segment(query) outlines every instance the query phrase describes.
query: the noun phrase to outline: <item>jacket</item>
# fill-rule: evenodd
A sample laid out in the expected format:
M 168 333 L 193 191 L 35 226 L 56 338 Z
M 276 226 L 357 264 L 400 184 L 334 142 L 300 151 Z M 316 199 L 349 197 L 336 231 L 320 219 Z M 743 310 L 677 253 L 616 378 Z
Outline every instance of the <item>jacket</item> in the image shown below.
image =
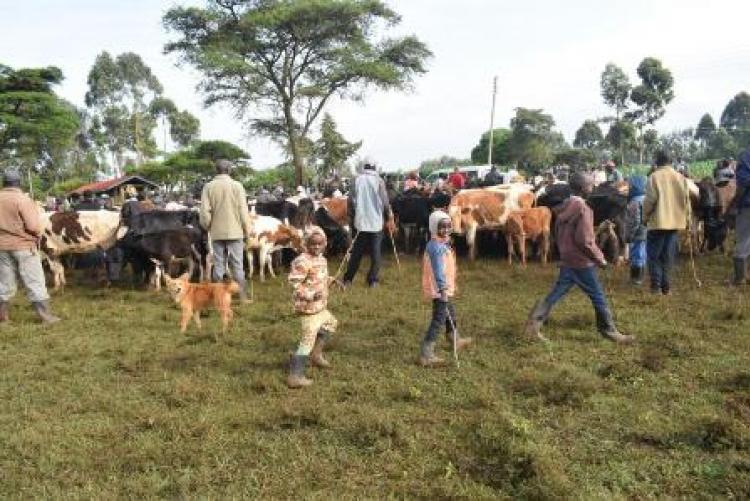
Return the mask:
M 626 241 L 630 243 L 646 240 L 647 233 L 647 229 L 643 219 L 643 202 L 645 198 L 645 188 L 647 181 L 646 177 L 642 176 L 635 176 L 630 179 L 629 185 L 628 202 L 626 210 L 626 234 Z
M 358 231 L 369 232 L 378 232 L 382 231 L 384 222 L 383 214 L 385 209 L 390 207 L 388 196 L 384 182 L 374 170 L 366 169 L 363 173 L 356 178 L 351 190 L 350 197 L 351 202 L 354 212 L 354 226 Z
M 454 251 L 451 247 L 448 239 L 444 240 L 434 236 L 427 244 L 423 258 L 422 283 L 423 294 L 426 299 L 438 299 L 440 296 L 440 291 L 445 290 L 448 297 L 453 297 L 456 292 L 456 259 Z
M 245 191 L 243 186 L 226 174 L 220 174 L 204 186 L 202 193 L 200 213 L 200 223 L 203 228 L 208 231 L 212 240 L 241 240 L 249 232 L 250 222 Z
M 563 203 L 557 218 L 555 227 L 556 231 L 558 248 L 560 255 L 560 263 L 561 267 L 578 268 L 585 268 L 605 263 L 605 259 L 601 251 L 596 244 L 593 226 L 593 211 L 580 196 L 572 196 Z
M 741 154 L 736 169 L 737 197 L 736 205 L 739 209 L 750 208 L 750 148 Z
M 685 229 L 688 223 L 689 195 L 686 179 L 670 166 L 663 166 L 657 168 L 649 177 L 647 184 L 643 208 L 644 219 L 649 230 L 678 230 Z
M 0 189 L 0 250 L 4 251 L 36 249 L 37 240 L 42 230 L 42 225 L 39 210 L 33 200 L 18 188 L 12 187 Z
M 328 288 L 328 271 L 326 258 L 322 255 L 316 257 L 304 251 L 292 262 L 288 279 L 293 288 L 293 298 L 295 313 L 309 315 L 318 313 L 327 308 Z

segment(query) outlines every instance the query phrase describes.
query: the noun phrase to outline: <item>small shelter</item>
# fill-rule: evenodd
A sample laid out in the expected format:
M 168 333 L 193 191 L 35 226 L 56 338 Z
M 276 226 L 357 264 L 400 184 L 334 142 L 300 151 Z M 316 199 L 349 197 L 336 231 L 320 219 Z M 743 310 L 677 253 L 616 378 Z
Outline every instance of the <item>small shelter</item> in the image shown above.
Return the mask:
M 68 196 L 78 197 L 82 196 L 85 192 L 91 192 L 97 195 L 107 194 L 112 199 L 114 203 L 120 205 L 128 198 L 133 195 L 146 189 L 158 189 L 159 185 L 149 180 L 137 175 L 130 175 L 103 181 L 91 183 L 79 187 L 68 193 Z

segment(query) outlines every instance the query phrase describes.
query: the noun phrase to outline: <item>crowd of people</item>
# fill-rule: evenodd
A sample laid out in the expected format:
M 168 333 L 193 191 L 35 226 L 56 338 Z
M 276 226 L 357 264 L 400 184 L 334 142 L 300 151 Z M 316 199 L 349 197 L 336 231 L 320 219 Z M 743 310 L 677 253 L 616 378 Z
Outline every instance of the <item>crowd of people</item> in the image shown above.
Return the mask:
M 598 181 L 612 183 L 628 182 L 627 237 L 630 247 L 631 282 L 642 284 L 647 269 L 652 293 L 667 295 L 672 293 L 671 273 L 678 251 L 678 232 L 688 227 L 691 204 L 685 169 L 676 168 L 667 152 L 659 151 L 649 176 L 631 176 L 627 181 L 612 161 L 591 172 L 575 172 L 567 179 L 572 194 L 556 210 L 555 234 L 560 257 L 560 273 L 550 292 L 532 307 L 525 330 L 529 336 L 546 340 L 540 330 L 554 307 L 576 285 L 590 298 L 595 314 L 597 331 L 605 338 L 618 343 L 632 343 L 636 337 L 619 332 L 596 270 L 609 265 L 595 241 L 592 210 L 585 201 Z M 20 176 L 12 170 L 4 172 L 0 201 L 0 323 L 9 321 L 9 302 L 16 292 L 16 281 L 19 277 L 40 320 L 51 323 L 60 320 L 51 312 L 39 250 L 41 230 L 37 205 L 20 189 Z M 331 368 L 322 351 L 338 325 L 335 317 L 327 308 L 328 293 L 336 277 L 329 277 L 325 256 L 326 235 L 320 228 L 310 227 L 304 234 L 304 250 L 292 263 L 288 280 L 292 287 L 292 304 L 300 319 L 300 342 L 292 357 L 287 381 L 290 388 L 308 387 L 312 382 L 304 375 L 308 362 L 317 367 Z M 252 225 L 244 187 L 231 177 L 232 163 L 222 160 L 216 163 L 216 176 L 203 187 L 200 203 L 200 223 L 210 238 L 214 264 L 212 280 L 217 281 L 229 276 L 240 285 L 240 301 L 248 301 L 243 267 L 244 239 L 249 237 Z M 422 289 L 424 297 L 432 302 L 432 317 L 421 342 L 418 358 L 420 364 L 428 367 L 445 363 L 434 351 L 441 329 L 457 351 L 471 345 L 471 338 L 460 338 L 456 326 L 456 310 L 451 298 L 456 294 L 457 260 L 451 244 L 451 218 L 439 208 L 429 216 L 430 239 L 422 259 Z M 370 255 L 370 268 L 365 279 L 369 287 L 378 286 L 384 226 L 392 217 L 387 185 L 369 163 L 348 187 L 349 206 L 356 235 L 349 250 L 347 270 L 338 285 L 345 290 L 350 287 L 365 254 Z M 750 253 L 750 150 L 743 152 L 738 162 L 720 161 L 713 174 L 718 183 L 736 180 L 736 238 L 733 285 L 745 284 Z M 70 207 L 78 211 L 107 209 L 108 201 L 88 193 Z M 457 168 L 432 190 L 465 188 L 467 179 Z M 193 207 L 192 199 L 149 200 L 165 210 Z M 403 184 L 406 191 L 426 188 L 415 173 L 410 173 Z M 484 177 L 487 184 L 505 180 L 495 167 Z M 149 202 L 143 193 L 130 201 Z M 309 196 L 303 188 L 297 195 Z

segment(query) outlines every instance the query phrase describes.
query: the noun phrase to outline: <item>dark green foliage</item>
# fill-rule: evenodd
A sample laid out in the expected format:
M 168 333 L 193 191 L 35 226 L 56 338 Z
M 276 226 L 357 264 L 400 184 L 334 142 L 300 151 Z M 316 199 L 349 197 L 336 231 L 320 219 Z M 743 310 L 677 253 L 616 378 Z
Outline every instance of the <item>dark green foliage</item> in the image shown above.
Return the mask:
M 593 151 L 589 149 L 574 148 L 570 148 L 556 153 L 553 161 L 555 165 L 567 165 L 576 170 L 584 170 L 591 167 L 596 163 L 597 159 Z
M 603 141 L 603 136 L 602 131 L 598 123 L 593 120 L 586 120 L 576 132 L 573 145 L 578 148 L 594 149 L 599 147 Z
M 347 160 L 359 150 L 362 144 L 362 141 L 351 143 L 346 140 L 338 131 L 335 122 L 330 114 L 326 113 L 322 119 L 321 128 L 321 135 L 314 148 L 315 152 L 315 158 L 319 161 L 316 169 L 318 176 L 322 179 L 326 178 L 332 175 L 347 175 L 351 172 L 346 164 Z
M 607 105 L 615 110 L 617 120 L 619 120 L 623 112 L 627 109 L 628 101 L 632 87 L 627 76 L 621 68 L 612 63 L 608 63 L 600 78 L 600 85 L 602 98 Z
M 510 164 L 511 160 L 510 141 L 511 137 L 511 130 L 506 128 L 497 128 L 493 130 L 493 141 L 492 158 L 493 164 L 500 165 L 506 165 Z M 482 134 L 478 144 L 471 150 L 471 161 L 475 164 L 486 164 L 488 157 L 489 131 Z
M 750 146 L 750 94 L 744 91 L 739 93 L 731 99 L 724 109 L 721 116 L 720 123 L 721 127 L 727 131 L 733 138 L 740 148 L 745 148 Z
M 705 113 L 701 118 L 699 122 L 695 131 L 695 139 L 705 142 L 707 142 L 716 131 L 716 125 L 713 119 L 709 113 Z
M 432 54 L 415 36 L 376 39 L 376 35 L 400 22 L 399 15 L 379 0 L 320 0 L 288 1 L 284 0 L 242 1 L 208 0 L 206 7 L 174 7 L 164 15 L 164 26 L 178 37 L 165 46 L 165 52 L 178 54 L 182 61 L 195 67 L 204 76 L 199 88 L 204 93 L 206 106 L 222 102 L 233 107 L 238 116 L 247 118 L 253 130 L 279 140 L 286 146 L 295 167 L 297 184 L 302 182 L 305 151 L 304 143 L 314 122 L 332 96 L 361 100 L 368 85 L 385 90 L 402 90 L 408 88 L 414 77 L 426 71 L 425 62 Z
M 516 115 L 511 120 L 511 133 L 509 141 L 510 159 L 529 173 L 549 165 L 553 158 L 555 153 L 567 147 L 561 134 L 553 130 L 555 123 L 551 115 L 543 113 L 541 109 L 516 108 Z

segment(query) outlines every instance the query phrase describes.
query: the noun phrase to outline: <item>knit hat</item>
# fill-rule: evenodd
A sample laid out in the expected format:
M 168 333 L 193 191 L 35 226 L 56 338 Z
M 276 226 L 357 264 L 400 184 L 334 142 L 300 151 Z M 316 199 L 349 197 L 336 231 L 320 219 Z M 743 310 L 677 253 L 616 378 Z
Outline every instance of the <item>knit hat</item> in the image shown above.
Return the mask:
M 444 220 L 450 221 L 449 215 L 445 212 L 441 210 L 436 210 L 431 213 L 428 221 L 428 225 L 430 233 L 433 237 L 437 235 L 438 227 L 439 223 Z
M 14 169 L 10 168 L 5 171 L 3 177 L 3 184 L 6 186 L 16 186 L 20 185 L 21 179 L 20 173 Z

